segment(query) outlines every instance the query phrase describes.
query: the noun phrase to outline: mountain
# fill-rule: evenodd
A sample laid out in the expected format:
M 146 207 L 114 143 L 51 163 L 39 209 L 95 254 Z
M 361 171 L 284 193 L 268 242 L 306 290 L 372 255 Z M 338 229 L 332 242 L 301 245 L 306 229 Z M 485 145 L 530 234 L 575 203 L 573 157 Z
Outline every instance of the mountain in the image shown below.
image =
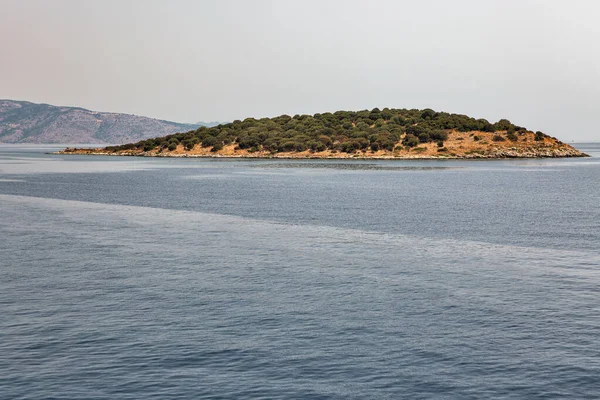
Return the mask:
M 201 124 L 184 124 L 127 114 L 91 111 L 83 108 L 56 106 L 45 104 L 38 104 L 24 101 L 0 100 L 0 143 L 83 143 L 118 144 L 141 140 L 158 136 L 187 131 L 198 128 Z
M 66 149 L 61 153 L 189 157 L 254 157 L 309 158 L 520 158 L 543 157 L 580 157 L 587 156 L 574 148 L 540 131 L 534 132 L 504 119 L 494 123 L 462 115 L 430 110 L 374 108 L 373 110 L 328 112 L 314 115 L 300 115 L 258 119 L 250 118 L 212 127 L 203 127 L 187 132 L 100 149 Z
M 217 121 L 207 122 L 200 121 L 196 123 L 196 125 L 208 127 L 214 127 L 226 123 Z

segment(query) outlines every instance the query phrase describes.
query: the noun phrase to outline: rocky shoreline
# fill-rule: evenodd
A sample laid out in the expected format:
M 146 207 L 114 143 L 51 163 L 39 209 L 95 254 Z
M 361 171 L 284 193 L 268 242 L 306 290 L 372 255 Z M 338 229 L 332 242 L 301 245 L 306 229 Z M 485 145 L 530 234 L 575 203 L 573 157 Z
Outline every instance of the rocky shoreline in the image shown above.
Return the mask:
M 570 146 L 557 148 L 522 149 L 517 147 L 495 149 L 488 152 L 471 152 L 467 154 L 394 154 L 390 152 L 382 154 L 363 152 L 353 154 L 324 152 L 320 153 L 300 152 L 271 154 L 266 152 L 242 153 L 218 153 L 167 152 L 158 153 L 153 151 L 148 152 L 140 151 L 126 151 L 110 152 L 103 149 L 90 149 L 68 148 L 52 154 L 71 155 L 122 156 L 145 157 L 190 158 L 273 159 L 330 159 L 389 160 L 468 159 L 517 159 L 590 157 L 590 156 Z

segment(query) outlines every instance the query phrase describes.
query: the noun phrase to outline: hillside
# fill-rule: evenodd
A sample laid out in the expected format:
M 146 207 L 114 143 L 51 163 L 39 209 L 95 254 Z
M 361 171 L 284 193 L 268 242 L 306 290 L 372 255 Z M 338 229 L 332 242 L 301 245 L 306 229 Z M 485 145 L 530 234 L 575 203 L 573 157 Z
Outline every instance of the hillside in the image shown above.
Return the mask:
M 282 116 L 271 118 L 237 120 L 231 123 L 210 127 L 203 127 L 183 133 L 174 134 L 129 144 L 98 149 L 66 149 L 64 153 L 156 156 L 242 157 L 325 158 L 497 158 L 520 157 L 580 157 L 585 155 L 572 147 L 539 131 L 535 132 L 515 125 L 504 118 L 493 124 L 484 119 L 476 119 L 463 115 L 438 112 L 432 110 L 376 109 L 355 112 L 347 111 L 310 115 Z
M 132 142 L 149 138 L 197 128 L 201 124 L 183 124 L 127 114 L 100 112 L 91 111 L 83 108 L 54 106 L 46 104 L 38 104 L 22 101 L 0 100 L 0 143 L 84 143 L 115 144 Z

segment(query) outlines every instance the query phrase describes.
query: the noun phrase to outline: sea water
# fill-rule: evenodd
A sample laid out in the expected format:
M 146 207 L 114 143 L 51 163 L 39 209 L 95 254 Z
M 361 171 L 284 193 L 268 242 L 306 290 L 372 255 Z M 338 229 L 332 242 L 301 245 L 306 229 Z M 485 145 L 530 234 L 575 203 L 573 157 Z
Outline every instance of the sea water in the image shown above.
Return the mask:
M 50 146 L 0 146 L 0 398 L 44 399 L 181 398 L 299 398 L 312 399 L 383 398 L 591 398 L 600 391 L 600 148 L 598 143 L 578 146 L 595 157 L 584 159 L 554 159 L 474 161 L 387 161 L 167 159 L 49 155 Z

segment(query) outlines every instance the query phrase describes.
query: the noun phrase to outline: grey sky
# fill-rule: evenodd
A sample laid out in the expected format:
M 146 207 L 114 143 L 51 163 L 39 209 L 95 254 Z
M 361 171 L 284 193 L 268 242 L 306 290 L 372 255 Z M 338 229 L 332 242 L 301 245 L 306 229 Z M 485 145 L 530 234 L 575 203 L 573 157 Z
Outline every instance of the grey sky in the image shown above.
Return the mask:
M 600 1 L 545 1 L 541 0 L 371 1 L 342 0 L 336 1 L 198 1 L 56 0 L 50 1 L 0 0 L 0 98 L 80 106 L 96 110 L 124 112 L 183 122 L 242 119 L 249 116 L 257 117 L 379 107 L 410 108 L 431 108 L 495 120 L 503 118 L 569 141 L 600 140 L 598 125 L 600 98 Z

